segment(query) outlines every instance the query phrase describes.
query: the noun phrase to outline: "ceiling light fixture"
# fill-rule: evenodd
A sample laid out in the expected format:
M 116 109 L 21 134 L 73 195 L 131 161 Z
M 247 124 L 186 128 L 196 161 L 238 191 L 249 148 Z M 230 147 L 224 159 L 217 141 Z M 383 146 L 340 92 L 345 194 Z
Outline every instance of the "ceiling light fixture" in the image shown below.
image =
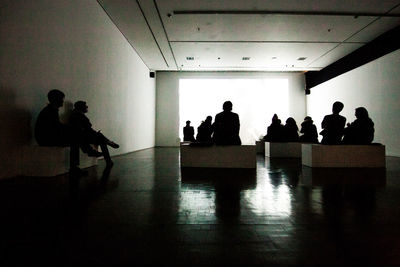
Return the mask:
M 296 60 L 301 61 L 303 61 L 307 59 L 307 57 L 300 57 Z
M 194 60 L 194 57 L 186 57 L 186 60 Z
M 242 60 L 250 60 L 250 57 L 242 57 Z

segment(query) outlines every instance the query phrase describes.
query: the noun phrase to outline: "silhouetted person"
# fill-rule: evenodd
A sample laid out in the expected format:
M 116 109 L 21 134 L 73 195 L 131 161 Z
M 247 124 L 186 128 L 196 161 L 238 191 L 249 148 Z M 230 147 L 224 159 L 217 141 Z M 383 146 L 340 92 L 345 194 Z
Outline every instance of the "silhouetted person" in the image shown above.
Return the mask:
M 104 158 L 108 167 L 111 167 L 113 164 L 107 146 L 110 146 L 114 148 L 119 148 L 119 145 L 111 141 L 107 138 L 99 131 L 95 131 L 92 127 L 90 120 L 85 115 L 88 111 L 88 107 L 85 101 L 77 101 L 74 105 L 74 109 L 70 117 L 70 124 L 77 133 L 87 143 L 96 145 L 100 145 Z
M 211 116 L 207 116 L 206 120 L 202 122 L 200 126 L 198 128 L 198 132 L 196 138 L 197 142 L 205 142 L 209 143 L 212 142 L 213 126 L 211 123 L 212 122 L 212 118 Z
M 41 146 L 55 146 L 64 147 L 71 146 L 70 165 L 71 171 L 80 171 L 78 167 L 79 163 L 79 147 L 81 147 L 82 151 L 88 154 L 89 156 L 98 157 L 102 155 L 102 153 L 96 151 L 87 143 L 69 126 L 60 122 L 59 115 L 59 108 L 63 106 L 64 102 L 65 94 L 59 90 L 55 89 L 49 91 L 48 96 L 49 103 L 39 114 L 35 126 L 35 136 L 37 143 Z
M 318 134 L 316 126 L 313 123 L 313 121 L 311 117 L 307 116 L 304 119 L 303 123 L 302 121 L 300 133 L 304 134 L 299 137 L 300 142 L 313 143 L 318 143 Z
M 369 118 L 368 111 L 363 107 L 357 107 L 355 111 L 356 120 L 352 123 L 348 123 L 346 128 L 344 130 L 343 144 L 351 144 L 364 145 L 371 144 L 373 140 L 374 136 L 374 125 L 373 121 Z
M 281 123 L 281 121 L 278 117 L 277 114 L 274 114 L 272 118 L 272 122 L 268 128 L 267 129 L 267 133 L 264 137 L 263 139 L 266 141 L 271 142 L 283 142 L 284 138 L 284 127 Z
M 324 144 L 333 145 L 340 144 L 341 142 L 346 121 L 346 118 L 338 114 L 343 110 L 344 104 L 338 101 L 333 104 L 332 111 L 333 114 L 325 116 L 323 120 L 321 125 L 323 130 L 320 134 L 323 136 L 321 143 Z
M 191 121 L 190 123 L 189 119 L 187 122 L 186 120 L 186 125 L 183 129 L 184 137 L 184 141 L 188 141 L 193 142 L 195 141 L 194 134 L 194 127 L 190 126 Z
M 287 142 L 298 142 L 299 140 L 298 130 L 299 130 L 295 120 L 291 117 L 290 117 L 286 120 L 286 124 L 284 126 L 284 141 Z
M 223 112 L 218 113 L 215 117 L 214 126 L 214 133 L 213 137 L 216 145 L 241 145 L 241 140 L 239 136 L 240 124 L 239 118 L 238 114 L 231 112 L 232 108 L 232 104 L 229 100 L 223 103 Z

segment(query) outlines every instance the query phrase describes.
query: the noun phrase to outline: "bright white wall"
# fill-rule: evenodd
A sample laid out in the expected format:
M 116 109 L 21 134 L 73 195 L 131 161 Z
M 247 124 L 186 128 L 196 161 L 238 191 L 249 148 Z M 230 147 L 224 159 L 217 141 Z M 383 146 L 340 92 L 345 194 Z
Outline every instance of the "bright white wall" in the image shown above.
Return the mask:
M 234 78 L 238 79 L 255 78 L 268 78 L 273 79 L 280 78 L 284 78 L 288 79 L 289 89 L 289 116 L 293 116 L 299 125 L 304 118 L 306 107 L 304 89 L 304 75 L 301 73 L 277 73 L 255 72 L 157 72 L 157 80 L 156 129 L 156 146 L 179 146 L 179 132 L 183 129 L 179 129 L 179 79 L 227 79 Z M 265 134 L 267 127 L 271 121 L 270 117 L 265 117 Z M 232 110 L 235 112 L 235 102 Z M 287 118 L 282 118 L 283 122 Z M 220 105 L 222 111 L 222 102 Z M 214 117 L 216 114 L 210 114 Z M 192 125 L 196 127 L 199 125 Z
M 354 112 L 355 108 L 362 106 L 367 109 L 371 118 L 375 124 L 375 136 L 374 141 L 386 145 L 386 154 L 392 156 L 400 156 L 400 141 L 399 137 L 400 129 L 400 59 L 400 49 L 376 60 L 319 85 L 311 89 L 311 94 L 307 96 L 307 107 L 308 113 L 312 116 L 317 127 L 320 130 L 322 120 L 324 115 L 331 113 L 331 107 L 334 101 L 338 100 L 343 102 L 345 106 L 341 114 L 346 117 L 349 123 L 355 120 Z
M 66 95 L 66 104 L 60 112 L 62 119 L 73 103 L 78 100 L 88 101 L 89 109 L 88 115 L 95 129 L 101 129 L 104 134 L 122 145 L 118 150 L 111 149 L 112 155 L 121 154 L 154 146 L 155 134 L 155 79 L 149 78 L 149 70 L 100 6 L 95 0 L 43 0 L 29 1 L 15 0 L 0 9 L 0 119 L 2 126 L 0 130 L 0 178 L 18 174 L 18 149 L 22 146 L 34 143 L 32 132 L 37 115 L 47 103 L 46 95 L 49 89 L 56 88 L 62 90 Z

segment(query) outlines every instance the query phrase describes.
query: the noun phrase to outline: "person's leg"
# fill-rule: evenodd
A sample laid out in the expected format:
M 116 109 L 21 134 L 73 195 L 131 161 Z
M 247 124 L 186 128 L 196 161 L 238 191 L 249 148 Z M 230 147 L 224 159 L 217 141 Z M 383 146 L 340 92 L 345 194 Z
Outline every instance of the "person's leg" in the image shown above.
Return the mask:
M 107 166 L 111 166 L 114 164 L 113 163 L 111 159 L 107 145 L 109 145 L 110 140 L 107 139 L 102 133 L 93 131 L 92 133 L 88 135 L 89 139 L 90 139 L 89 142 L 93 144 L 99 145 L 101 149 L 103 155 L 106 162 Z
M 104 143 L 114 148 L 119 148 L 119 145 L 114 142 L 110 140 L 101 133 L 100 132 L 96 132 L 96 138 L 97 138 L 99 143 Z
M 101 149 L 105 160 L 107 165 L 107 166 L 111 166 L 113 165 L 113 161 L 111 159 L 107 145 L 108 144 L 103 143 L 101 144 L 100 145 Z

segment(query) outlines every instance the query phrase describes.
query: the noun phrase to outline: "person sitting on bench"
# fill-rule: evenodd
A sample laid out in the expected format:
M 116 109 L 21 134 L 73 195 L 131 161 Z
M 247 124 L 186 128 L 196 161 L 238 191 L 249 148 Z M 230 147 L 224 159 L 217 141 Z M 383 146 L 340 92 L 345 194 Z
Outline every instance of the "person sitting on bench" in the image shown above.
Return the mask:
M 304 134 L 299 137 L 300 142 L 311 143 L 318 143 L 318 134 L 316 126 L 313 123 L 313 121 L 311 117 L 310 116 L 306 116 L 301 124 L 301 128 L 300 133 Z
M 88 104 L 84 101 L 77 101 L 74 105 L 74 109 L 70 117 L 70 124 L 77 133 L 84 139 L 86 143 L 97 145 L 100 145 L 104 158 L 108 167 L 111 167 L 113 164 L 107 146 L 110 146 L 114 148 L 119 148 L 119 145 L 111 141 L 107 138 L 99 131 L 95 131 L 92 127 L 90 120 L 85 115 L 88 111 Z
M 284 142 L 284 127 L 281 123 L 281 121 L 278 117 L 277 114 L 274 114 L 272 118 L 272 121 L 270 125 L 267 129 L 267 133 L 264 137 L 263 140 L 269 142 Z
M 290 117 L 286 120 L 286 124 L 284 126 L 284 142 L 298 142 L 299 140 L 298 130 L 299 130 L 295 120 L 291 117 Z
M 212 118 L 211 116 L 207 116 L 206 120 L 202 122 L 198 128 L 198 132 L 196 138 L 197 142 L 211 143 L 212 142 L 213 126 L 211 122 L 212 122 Z
M 214 124 L 214 133 L 213 137 L 216 145 L 241 145 L 241 140 L 239 136 L 240 122 L 238 114 L 232 112 L 232 105 L 231 101 L 226 101 L 223 105 L 223 112 L 218 113 L 215 117 Z
M 189 124 L 192 123 L 188 120 L 187 122 L 186 120 L 186 126 L 183 128 L 184 138 L 185 143 L 186 141 L 190 142 L 194 142 L 196 141 L 194 137 L 194 127 Z
M 320 134 L 324 137 L 320 143 L 330 145 L 336 145 L 341 144 L 341 142 L 346 121 L 346 118 L 338 114 L 343 110 L 344 104 L 338 101 L 333 104 L 332 111 L 333 114 L 327 115 L 324 118 L 321 125 L 323 129 Z
M 63 106 L 65 95 L 62 91 L 55 89 L 49 91 L 47 96 L 50 103 L 39 113 L 35 126 L 35 138 L 38 144 L 41 146 L 71 147 L 70 156 L 70 171 L 80 173 L 80 169 L 78 168 L 79 162 L 79 147 L 81 147 L 82 151 L 92 157 L 99 157 L 103 154 L 95 150 L 83 139 L 78 134 L 73 128 L 66 124 L 61 123 L 59 117 L 59 108 Z
M 366 145 L 371 144 L 374 138 L 374 125 L 373 121 L 369 118 L 368 111 L 363 107 L 357 107 L 355 111 L 356 120 L 352 123 L 348 123 L 346 129 L 345 127 L 344 132 L 343 143 L 345 144 Z

